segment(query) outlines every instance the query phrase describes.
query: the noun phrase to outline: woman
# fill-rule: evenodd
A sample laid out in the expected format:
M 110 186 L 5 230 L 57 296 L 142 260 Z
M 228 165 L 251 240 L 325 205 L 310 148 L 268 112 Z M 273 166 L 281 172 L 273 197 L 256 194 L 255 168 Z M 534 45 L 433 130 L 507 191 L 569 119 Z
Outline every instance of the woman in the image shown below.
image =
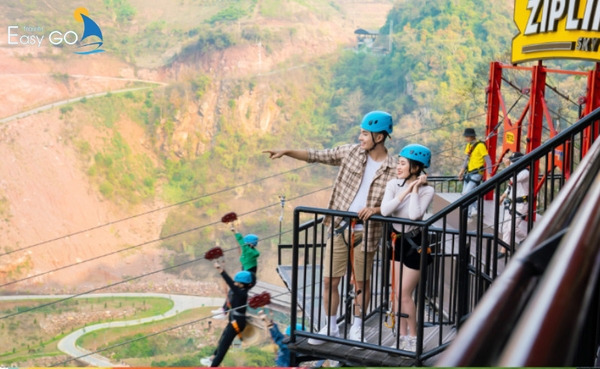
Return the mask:
M 229 322 L 222 334 L 217 348 L 212 357 L 205 358 L 201 360 L 203 366 L 218 367 L 224 358 L 231 344 L 234 340 L 236 336 L 240 337 L 246 325 L 246 306 L 248 298 L 248 291 L 251 287 L 253 280 L 252 274 L 247 271 L 241 271 L 236 274 L 233 279 L 226 272 L 219 263 L 215 263 L 215 268 L 220 271 L 222 277 L 230 288 L 228 299 L 230 305 Z
M 405 146 L 400 153 L 397 168 L 397 179 L 391 180 L 387 185 L 381 207 L 381 215 L 416 220 L 421 220 L 433 199 L 434 191 L 433 187 L 427 185 L 424 169 L 430 167 L 431 152 L 427 147 L 416 144 Z M 416 307 L 412 298 L 412 294 L 420 278 L 420 267 L 421 257 L 420 250 L 422 238 L 421 231 L 418 227 L 393 224 L 393 230 L 390 236 L 390 246 L 388 250 L 391 262 L 391 268 L 395 268 L 396 274 L 401 276 L 400 280 L 402 285 L 400 290 L 399 283 L 394 283 L 394 290 L 395 298 L 393 310 L 398 310 L 398 295 L 401 301 L 401 312 L 409 316 L 406 318 L 401 318 L 399 323 L 400 341 L 399 348 L 410 351 L 416 351 Z M 429 264 L 433 258 L 427 254 Z M 396 348 L 396 344 L 391 347 Z

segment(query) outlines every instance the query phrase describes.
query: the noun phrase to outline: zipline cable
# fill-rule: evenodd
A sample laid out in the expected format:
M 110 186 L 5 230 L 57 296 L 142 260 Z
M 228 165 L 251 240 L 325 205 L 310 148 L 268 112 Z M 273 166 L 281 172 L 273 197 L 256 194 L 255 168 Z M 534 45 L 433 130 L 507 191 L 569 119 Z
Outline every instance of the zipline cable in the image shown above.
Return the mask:
M 212 226 L 219 224 L 221 224 L 221 221 L 214 221 L 216 222 L 209 223 L 183 231 L 178 232 L 162 237 L 122 249 L 105 254 L 97 256 L 78 262 L 66 265 L 27 277 L 11 281 L 0 285 L 0 288 L 4 287 L 49 274 L 58 271 L 66 269 L 74 266 L 79 265 L 127 251 L 147 245 L 152 243 L 161 241 Z M 244 216 L 279 205 L 279 202 L 272 204 L 243 213 L 239 214 L 238 216 Z M 290 201 L 307 196 L 330 188 L 333 186 L 327 186 L 327 187 L 297 196 L 289 199 L 288 201 Z
M 0 257 L 36 247 L 63 239 L 116 224 L 133 219 L 156 212 L 199 200 L 208 197 L 253 184 L 285 174 L 297 171 L 315 165 L 313 164 L 309 164 L 300 167 L 271 175 L 231 187 L 223 189 L 217 191 L 192 198 L 154 209 L 145 212 L 109 222 L 99 225 L 47 240 L 0 254 Z

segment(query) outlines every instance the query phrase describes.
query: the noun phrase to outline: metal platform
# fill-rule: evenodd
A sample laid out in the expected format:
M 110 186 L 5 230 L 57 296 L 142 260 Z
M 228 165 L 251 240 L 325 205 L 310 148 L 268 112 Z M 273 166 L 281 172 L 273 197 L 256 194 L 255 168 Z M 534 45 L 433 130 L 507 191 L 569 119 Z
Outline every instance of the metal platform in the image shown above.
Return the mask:
M 301 338 L 295 345 L 290 344 L 289 348 L 296 352 L 300 361 L 302 361 L 302 357 L 313 358 L 320 358 L 334 360 L 349 366 L 370 366 L 377 367 L 386 366 L 403 367 L 415 365 L 415 359 L 402 355 L 399 350 L 397 355 L 373 350 L 365 350 L 358 349 L 352 346 L 349 340 L 349 344 L 325 343 L 321 345 L 309 345 L 306 338 Z M 365 321 L 365 327 L 364 332 L 366 341 L 375 344 L 379 344 L 380 318 L 380 314 L 376 314 Z M 440 326 L 425 327 L 424 344 L 424 353 L 438 346 L 440 338 Z M 387 348 L 391 347 L 395 342 L 395 337 L 390 328 L 383 328 L 384 333 L 381 338 L 381 345 Z M 442 326 L 441 338 L 442 344 L 452 340 L 456 334 L 456 328 L 449 326 Z M 425 365 L 429 366 L 434 364 L 437 357 L 435 356 L 425 361 Z M 341 323 L 339 327 L 342 338 L 346 329 L 345 324 Z
M 434 214 L 439 212 L 451 204 L 459 200 L 463 196 L 459 193 L 435 193 L 432 205 L 432 211 Z M 493 233 L 495 203 L 493 200 L 483 200 L 483 233 Z M 447 216 L 447 227 L 454 229 L 459 229 L 459 211 L 457 208 Z M 477 222 L 473 221 L 467 225 L 468 231 L 477 231 Z M 526 222 L 522 222 L 521 227 L 525 232 L 527 228 Z M 542 219 L 542 215 L 538 214 L 536 216 L 536 222 Z M 499 222 L 503 221 L 502 210 L 499 215 L 500 217 Z M 441 221 L 437 226 L 442 227 Z M 501 234 L 501 229 L 498 230 Z
M 314 324 L 316 330 L 321 325 L 327 324 L 323 308 L 322 295 L 322 288 L 321 269 L 320 265 L 315 266 L 311 265 L 298 267 L 298 286 L 305 286 L 309 287 L 305 289 L 301 288 L 297 290 L 299 310 L 302 310 L 304 317 Z M 285 285 L 291 290 L 292 282 L 292 266 L 286 265 L 281 265 L 277 267 L 277 271 Z M 381 279 L 374 281 L 375 286 L 372 286 L 372 298 L 375 298 L 380 293 L 376 292 L 381 290 Z M 381 261 L 374 260 L 374 269 L 377 274 L 381 268 Z M 340 284 L 339 291 L 343 300 L 344 293 L 342 284 Z M 313 282 L 313 271 L 314 270 L 315 279 Z M 291 299 L 288 294 L 287 299 Z M 304 281 L 306 278 L 306 285 Z

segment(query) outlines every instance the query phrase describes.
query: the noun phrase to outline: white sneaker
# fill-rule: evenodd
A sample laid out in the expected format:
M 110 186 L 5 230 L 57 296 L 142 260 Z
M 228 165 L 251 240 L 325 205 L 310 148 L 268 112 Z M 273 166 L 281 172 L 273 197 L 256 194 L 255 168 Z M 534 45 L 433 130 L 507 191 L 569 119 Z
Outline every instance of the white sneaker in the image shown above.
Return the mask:
M 214 315 L 215 314 L 225 314 L 225 310 L 221 307 L 215 310 L 213 310 L 210 312 Z
M 224 314 L 217 314 L 219 315 L 215 315 L 211 318 L 218 320 L 224 320 L 226 319 L 226 315 Z
M 325 341 L 317 339 L 309 338 L 307 342 L 311 345 L 320 345 L 324 343 L 325 343 Z M 320 335 L 328 336 L 327 335 L 328 329 L 328 325 L 324 325 L 318 333 Z M 330 336 L 340 338 L 339 330 L 338 330 L 336 325 L 336 327 L 335 331 L 331 329 Z
M 210 367 L 212 364 L 212 359 L 210 357 L 207 357 L 202 359 L 201 358 L 200 362 L 203 366 Z
M 399 344 L 397 349 L 396 346 L 395 341 L 394 343 L 390 346 L 392 349 L 396 349 L 403 350 L 406 348 L 407 340 L 408 336 L 400 336 L 399 339 Z M 394 342 L 395 340 L 394 338 Z
M 359 326 L 355 326 L 353 325 L 350 330 L 349 332 L 348 339 L 356 341 L 361 342 L 362 331 L 361 327 Z M 363 349 L 365 348 L 359 347 L 354 347 L 357 349 Z M 362 342 L 366 342 L 366 340 L 362 341 Z
M 415 352 L 416 350 L 416 336 L 406 336 L 405 339 L 405 344 L 403 349 L 407 351 Z

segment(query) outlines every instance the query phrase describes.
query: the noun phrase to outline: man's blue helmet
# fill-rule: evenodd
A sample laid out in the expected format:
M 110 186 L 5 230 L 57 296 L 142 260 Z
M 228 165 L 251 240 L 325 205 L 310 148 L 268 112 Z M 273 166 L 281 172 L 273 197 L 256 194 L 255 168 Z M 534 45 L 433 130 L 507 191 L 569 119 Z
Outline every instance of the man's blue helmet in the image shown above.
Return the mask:
M 298 323 L 296 326 L 295 330 L 300 331 L 304 331 L 304 326 L 302 324 Z M 291 332 L 291 326 L 287 326 L 286 331 L 285 329 L 285 334 L 286 336 L 290 336 Z
M 243 239 L 245 244 L 250 244 L 248 245 L 256 246 L 259 240 L 258 236 L 257 236 L 253 234 L 247 234 Z
M 383 132 L 388 133 L 386 134 L 391 135 L 393 128 L 393 122 L 392 117 L 389 113 L 381 111 L 373 111 L 366 114 L 363 119 L 361 124 L 361 128 L 370 132 L 376 133 Z
M 248 285 L 252 284 L 253 280 L 251 272 L 245 271 L 239 271 L 234 277 L 234 281 L 240 283 L 246 284 Z
M 430 149 L 422 145 L 416 144 L 411 144 L 404 147 L 400 152 L 399 157 L 403 157 L 423 164 L 425 168 L 429 168 L 431 161 L 431 153 Z

